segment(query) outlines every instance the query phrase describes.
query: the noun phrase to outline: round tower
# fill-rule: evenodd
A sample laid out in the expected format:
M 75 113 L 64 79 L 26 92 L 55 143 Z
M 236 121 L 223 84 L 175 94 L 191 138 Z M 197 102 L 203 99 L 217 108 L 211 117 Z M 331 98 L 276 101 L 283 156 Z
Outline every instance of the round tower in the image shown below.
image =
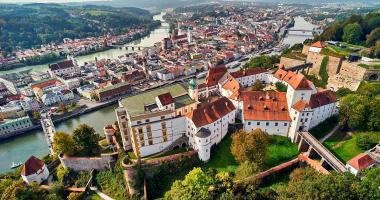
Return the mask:
M 202 128 L 195 134 L 194 140 L 195 138 L 195 143 L 197 147 L 198 152 L 198 156 L 200 159 L 201 160 L 205 162 L 209 161 L 210 157 L 211 145 L 211 133 L 208 129 Z
M 191 98 L 196 101 L 198 101 L 198 86 L 196 81 L 194 78 L 190 80 L 189 84 L 189 88 L 188 92 L 190 97 Z

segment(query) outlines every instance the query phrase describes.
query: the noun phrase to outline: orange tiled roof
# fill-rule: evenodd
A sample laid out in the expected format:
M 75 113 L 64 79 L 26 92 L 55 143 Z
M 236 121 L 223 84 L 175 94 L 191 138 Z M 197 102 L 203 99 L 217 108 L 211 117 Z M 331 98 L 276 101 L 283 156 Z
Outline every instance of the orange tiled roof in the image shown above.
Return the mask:
M 214 122 L 220 119 L 234 110 L 235 110 L 235 108 L 232 102 L 225 97 L 223 97 L 205 106 L 200 107 L 194 110 L 185 116 L 189 119 L 192 120 L 196 127 L 201 127 Z
M 33 89 L 36 88 L 40 88 L 40 89 L 53 85 L 55 85 L 59 82 L 55 79 L 51 79 L 37 84 L 31 85 L 32 90 Z
M 365 153 L 360 153 L 360 154 L 356 156 L 347 162 L 347 164 L 351 165 L 353 167 L 358 170 L 361 170 L 366 168 L 370 166 L 376 162 L 367 154 Z
M 304 100 L 299 100 L 299 101 L 295 103 L 292 107 L 294 109 L 300 112 L 304 110 L 306 109 L 304 108 L 310 108 L 309 104 Z
M 286 96 L 286 92 L 262 91 L 243 91 L 241 94 L 241 98 L 243 101 L 243 114 L 244 120 L 265 121 L 291 121 L 287 104 Z
M 275 77 L 288 83 L 293 89 L 298 90 L 312 90 L 311 85 L 312 83 L 308 80 L 306 79 L 304 75 L 295 73 L 291 71 L 286 71 L 282 69 L 278 69 L 274 75 Z
M 319 48 L 323 48 L 326 46 L 320 41 L 318 41 L 314 43 L 310 46 L 313 47 Z
M 230 91 L 233 93 L 240 91 L 242 88 L 239 82 L 234 78 L 230 76 L 225 82 L 222 86 L 223 89 Z

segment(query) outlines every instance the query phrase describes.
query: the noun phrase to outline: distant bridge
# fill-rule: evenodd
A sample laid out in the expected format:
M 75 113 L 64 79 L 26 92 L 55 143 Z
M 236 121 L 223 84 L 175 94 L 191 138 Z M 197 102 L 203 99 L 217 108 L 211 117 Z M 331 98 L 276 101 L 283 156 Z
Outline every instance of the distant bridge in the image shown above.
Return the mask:
M 322 144 L 314 137 L 308 132 L 297 132 L 296 138 L 295 141 L 298 145 L 298 149 L 302 152 L 306 152 L 306 154 L 309 158 L 316 159 L 321 159 L 320 164 L 321 162 L 321 166 L 327 170 L 331 170 L 332 169 L 340 173 L 346 172 L 347 170 L 344 164 L 335 156 Z
M 313 33 L 314 31 L 315 30 L 311 30 L 297 29 L 288 29 L 288 31 L 302 32 L 309 32 Z

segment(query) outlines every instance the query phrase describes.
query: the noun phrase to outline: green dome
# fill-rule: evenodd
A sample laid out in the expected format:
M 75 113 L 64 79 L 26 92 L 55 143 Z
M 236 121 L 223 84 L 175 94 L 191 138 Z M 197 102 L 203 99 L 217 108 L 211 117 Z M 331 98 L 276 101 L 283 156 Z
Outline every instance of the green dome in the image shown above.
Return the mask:
M 190 80 L 189 84 L 189 88 L 192 89 L 197 89 L 197 85 L 196 78 L 195 80 L 194 78 Z

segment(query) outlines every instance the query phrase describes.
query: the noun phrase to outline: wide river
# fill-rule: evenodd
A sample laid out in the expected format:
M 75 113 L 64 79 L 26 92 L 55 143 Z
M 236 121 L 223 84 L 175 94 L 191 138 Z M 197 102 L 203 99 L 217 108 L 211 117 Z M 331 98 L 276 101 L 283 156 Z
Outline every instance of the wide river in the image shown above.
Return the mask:
M 41 157 L 48 154 L 48 147 L 42 130 L 38 130 L 22 135 L 0 142 L 0 173 L 10 171 L 10 166 L 12 162 L 21 162 L 26 160 L 29 156 L 33 155 L 39 157 Z M 77 117 L 55 125 L 58 131 L 64 131 L 70 133 L 79 125 L 84 123 L 93 127 L 100 134 L 102 134 L 102 130 L 105 125 L 115 122 L 116 120 L 114 109 L 118 106 L 116 105 L 111 105 L 100 110 Z M 162 18 L 163 14 L 154 16 L 154 18 L 163 21 L 162 26 L 151 32 L 149 36 L 130 43 L 129 45 L 150 46 L 168 36 L 168 24 L 164 22 Z M 77 57 L 78 64 L 93 60 L 97 57 L 98 59 L 105 58 L 115 58 L 128 52 L 127 50 L 114 49 L 85 56 Z M 30 69 L 38 71 L 43 71 L 47 70 L 47 65 L 37 65 L 35 66 L 28 66 L 7 71 L 0 72 L 0 74 L 20 71 Z M 289 35 L 284 39 L 283 43 L 293 44 L 302 42 L 310 37 Z M 301 17 L 297 17 L 295 20 L 295 28 L 313 29 L 313 25 L 307 22 Z
M 32 155 L 39 157 L 48 154 L 48 147 L 42 130 L 37 130 L 0 142 L 0 173 L 5 172 L 10 170 L 10 165 L 14 162 L 22 162 Z M 112 105 L 94 112 L 79 116 L 55 125 L 58 131 L 64 131 L 70 133 L 79 125 L 84 123 L 93 127 L 98 133 L 102 134 L 102 130 L 105 125 L 115 122 L 116 120 L 114 109 L 118 106 L 116 105 Z M 154 16 L 154 19 L 162 21 L 161 27 L 159 27 L 153 31 L 147 36 L 141 39 L 132 42 L 125 45 L 149 46 L 153 46 L 153 44 L 162 40 L 163 38 L 168 36 L 168 25 L 162 18 L 164 13 Z M 99 59 L 106 58 L 112 59 L 129 52 L 123 48 L 122 50 L 117 48 L 85 56 L 75 57 L 79 64 L 94 60 L 96 56 Z M 24 67 L 6 71 L 1 71 L 0 74 L 15 72 L 31 69 L 37 71 L 46 71 L 48 67 L 47 64 L 43 65 L 27 66 Z

